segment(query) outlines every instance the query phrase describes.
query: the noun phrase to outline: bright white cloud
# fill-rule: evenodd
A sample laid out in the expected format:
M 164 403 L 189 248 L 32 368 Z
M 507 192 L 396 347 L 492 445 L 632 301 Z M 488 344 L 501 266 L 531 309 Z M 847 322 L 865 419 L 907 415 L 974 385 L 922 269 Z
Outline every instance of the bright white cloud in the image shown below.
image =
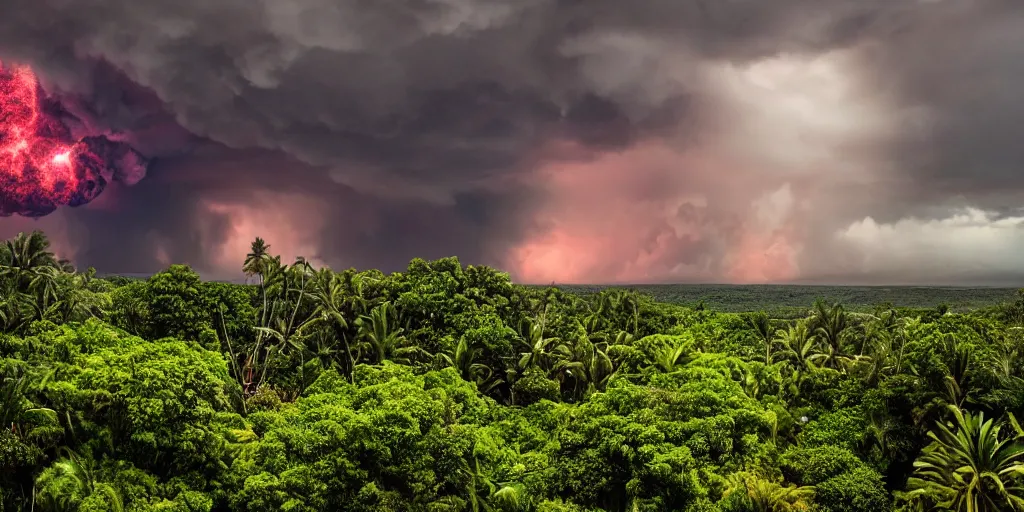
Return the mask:
M 958 277 L 1014 275 L 1023 273 L 1021 256 L 1024 252 L 1024 216 L 1001 216 L 994 212 L 973 208 L 964 208 L 944 218 L 934 219 L 905 218 L 891 223 L 879 223 L 870 216 L 855 222 L 835 233 L 838 241 L 856 254 L 859 267 L 853 270 L 866 275 L 897 276 L 907 282 L 932 282 L 955 281 Z
M 743 158 L 749 166 L 772 172 L 823 174 L 833 179 L 854 177 L 865 178 L 882 165 L 875 155 L 865 149 L 892 135 L 899 114 L 875 92 L 861 84 L 850 52 L 833 52 L 812 56 L 791 55 L 785 54 L 741 66 L 730 63 L 721 63 L 711 67 L 710 73 L 714 93 L 721 99 L 724 112 L 734 112 L 725 124 L 721 151 Z

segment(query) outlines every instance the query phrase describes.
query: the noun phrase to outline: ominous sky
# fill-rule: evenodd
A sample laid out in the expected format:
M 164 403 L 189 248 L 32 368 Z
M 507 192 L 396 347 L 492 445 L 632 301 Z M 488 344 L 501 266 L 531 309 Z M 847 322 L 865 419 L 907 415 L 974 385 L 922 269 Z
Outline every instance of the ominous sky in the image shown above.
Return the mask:
M 250 241 L 258 234 L 288 261 L 299 255 L 335 267 L 402 269 L 411 258 L 457 255 L 465 262 L 501 267 L 523 282 L 778 282 L 896 284 L 1021 284 L 1024 279 L 1024 5 L 1016 0 L 5 0 L 0 3 L 0 60 L 33 66 L 47 91 L 60 96 L 93 129 L 117 134 L 152 161 L 146 177 L 133 186 L 114 184 L 88 206 L 61 209 L 42 219 L 0 218 L 0 236 L 42 227 L 62 255 L 105 272 L 150 272 L 174 262 L 188 262 L 210 278 L 236 278 Z

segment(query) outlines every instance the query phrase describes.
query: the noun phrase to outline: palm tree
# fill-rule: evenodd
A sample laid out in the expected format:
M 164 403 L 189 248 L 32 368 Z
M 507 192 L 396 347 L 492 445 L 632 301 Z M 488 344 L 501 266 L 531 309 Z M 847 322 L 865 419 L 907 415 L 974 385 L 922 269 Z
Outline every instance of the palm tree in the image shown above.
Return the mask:
M 1024 511 L 1024 489 L 1020 481 L 1024 471 L 1024 438 L 1019 431 L 1010 436 L 1000 436 L 1001 425 L 990 419 L 986 421 L 982 412 L 975 415 L 954 406 L 948 406 L 954 420 L 939 424 L 927 434 L 932 441 L 914 464 L 916 469 L 908 484 L 910 498 L 926 502 L 936 508 L 958 512 Z
M 785 329 L 777 330 L 775 334 L 775 342 L 783 348 L 777 355 L 790 361 L 797 370 L 807 370 L 813 368 L 812 357 L 815 352 L 815 338 L 809 328 L 807 321 L 801 320 Z
M 869 363 L 864 366 L 864 372 L 862 380 L 866 385 L 872 388 L 876 387 L 881 377 L 895 366 L 889 362 L 893 357 L 894 345 L 899 338 L 891 332 L 883 331 L 872 336 L 872 340 L 870 348 L 870 354 L 864 358 Z
M 861 340 L 858 354 L 863 355 L 871 343 L 876 341 L 880 338 L 891 338 L 901 326 L 902 320 L 896 310 L 888 306 L 887 308 L 872 315 L 863 315 L 866 320 L 864 327 L 864 335 Z
M 943 339 L 945 352 L 949 354 L 949 358 L 946 362 L 947 373 L 945 381 L 948 402 L 962 408 L 970 392 L 973 363 L 973 351 L 969 345 L 960 342 L 950 334 Z
M 35 292 L 34 314 L 36 318 L 49 320 L 59 323 L 80 322 L 92 317 L 101 317 L 109 303 L 106 296 L 92 292 L 88 288 L 90 274 L 71 273 L 52 267 L 39 273 L 31 285 Z
M 603 327 L 625 330 L 634 333 L 638 332 L 639 324 L 639 314 L 640 300 L 636 293 L 621 289 L 608 289 L 599 293 L 595 298 L 596 308 L 586 305 L 590 310 L 590 314 L 586 319 L 589 330 L 596 331 Z
M 487 394 L 503 382 L 501 378 L 496 376 L 494 370 L 485 364 L 477 362 L 477 358 L 483 353 L 482 348 L 473 346 L 464 335 L 460 339 L 453 352 L 438 354 L 438 358 L 448 366 L 456 368 L 463 379 L 477 384 L 478 389 L 482 394 Z
M 657 348 L 652 355 L 656 366 L 666 373 L 670 373 L 676 370 L 679 364 L 683 362 L 692 349 L 691 345 L 687 343 L 680 343 L 676 345 L 665 345 Z
M 609 380 L 615 371 L 615 366 L 608 354 L 608 344 L 603 342 L 593 343 L 584 338 L 580 342 L 574 352 L 574 359 L 579 362 L 582 373 L 581 380 L 585 381 L 587 385 L 586 394 L 603 391 L 606 387 Z
M 320 326 L 328 328 L 341 343 L 344 356 L 342 371 L 351 381 L 352 373 L 355 363 L 348 335 L 349 323 L 346 318 L 345 313 L 349 300 L 346 295 L 344 281 L 338 274 L 328 269 L 322 269 L 315 274 L 313 294 L 316 309 L 309 323 L 305 325 L 303 329 L 314 328 Z
M 999 351 L 990 363 L 992 371 L 1000 378 L 1016 378 L 1019 374 L 1020 369 L 1024 366 L 1024 340 L 1021 340 L 1019 336 L 1023 333 L 1024 329 L 1018 327 L 1014 327 L 1007 330 L 1012 337 L 1008 336 L 1007 340 L 1002 343 Z
M 74 269 L 69 264 L 57 260 L 53 253 L 49 251 L 49 241 L 41 231 L 34 231 L 28 234 L 22 233 L 0 244 L 0 284 L 4 289 L 3 297 L 0 301 L 0 320 L 8 331 L 16 330 L 34 320 L 48 318 L 59 321 L 67 321 L 51 310 L 58 309 L 70 314 L 81 308 L 69 307 L 72 303 L 67 295 L 77 290 Z M 65 303 L 57 305 L 63 299 Z
M 250 368 L 260 371 L 257 376 L 251 376 L 253 391 L 259 388 L 267 379 L 271 366 L 271 361 L 278 356 L 287 356 L 294 352 L 301 352 L 306 349 L 301 340 L 302 334 L 293 329 L 286 318 L 280 317 L 275 317 L 271 326 L 267 327 L 259 326 L 255 327 L 256 331 L 264 335 L 267 340 L 274 340 L 275 344 L 266 346 L 266 353 L 262 363 L 251 364 Z M 249 361 L 258 361 L 258 353 L 254 352 Z
M 812 319 L 812 324 L 815 335 L 822 344 L 824 351 L 819 359 L 823 361 L 824 366 L 835 368 L 839 368 L 841 362 L 850 359 L 845 353 L 843 343 L 852 326 L 849 320 L 849 316 L 840 304 L 829 306 L 823 301 L 818 300 L 815 304 Z
M 338 361 L 338 348 L 339 343 L 332 331 L 325 329 L 312 329 L 304 333 L 303 340 L 306 349 L 309 353 L 311 357 L 318 360 L 322 368 L 329 368 L 342 369 Z
M 62 449 L 63 457 L 42 473 L 37 480 L 39 503 L 41 509 L 48 511 L 60 512 L 77 510 L 81 501 L 95 494 L 101 495 L 107 507 L 111 512 L 122 512 L 124 508 L 123 500 L 120 494 L 113 486 L 99 481 L 98 469 L 92 459 L 82 457 L 66 447 Z
M 990 391 L 986 401 L 991 404 L 1004 408 L 1010 407 L 1015 410 L 1020 408 L 1020 404 L 1024 403 L 1024 375 L 1022 375 L 1021 367 L 1024 362 L 1024 344 L 1019 337 L 1023 329 L 1019 327 L 1013 327 L 1008 330 L 1013 336 L 1003 341 L 1000 350 L 993 356 L 988 364 L 990 370 L 1000 385 L 995 389 Z
M 262 238 L 258 237 L 251 243 L 251 250 L 246 256 L 243 265 L 243 271 L 248 276 L 258 275 L 262 281 L 268 263 L 270 258 L 269 251 L 270 247 Z
M 57 414 L 54 410 L 43 407 L 35 407 L 26 395 L 32 390 L 42 388 L 49 377 L 29 374 L 23 370 L 16 370 L 10 375 L 4 375 L 0 381 L 0 428 L 8 429 L 17 435 L 23 436 L 31 430 L 30 426 L 53 426 L 59 424 Z
M 571 380 L 572 384 L 571 398 L 582 398 L 594 392 L 603 391 L 615 369 L 615 365 L 607 353 L 608 344 L 602 341 L 594 342 L 586 332 L 582 324 L 578 324 L 581 329 L 573 344 L 564 343 L 557 350 L 557 356 L 551 361 L 551 369 L 556 380 L 565 385 L 566 380 Z
M 783 482 L 772 480 L 751 472 L 738 472 L 729 477 L 729 483 L 723 497 L 737 495 L 753 512 L 790 512 L 810 510 L 814 494 L 814 488 L 810 486 L 783 485 Z
M 278 309 L 280 305 L 271 297 L 287 297 L 288 275 L 288 266 L 282 265 L 280 256 L 266 256 L 259 265 L 260 286 L 262 301 L 262 306 L 259 311 L 258 326 L 267 326 L 275 314 L 279 313 Z
M 307 299 L 313 300 L 317 297 L 314 291 L 319 280 L 309 263 L 299 256 L 293 265 L 282 265 L 280 256 L 273 256 L 268 253 L 269 247 L 262 238 L 256 238 L 251 245 L 251 249 L 243 264 L 243 271 L 250 276 L 258 274 L 261 306 L 257 310 L 254 343 L 242 345 L 240 353 L 236 353 L 223 322 L 223 311 L 221 315 L 221 325 L 226 343 L 234 361 L 233 368 L 246 394 L 255 393 L 267 380 L 273 365 L 282 357 L 287 357 L 296 352 L 302 357 L 306 348 L 302 340 L 307 333 L 303 330 L 313 319 L 299 316 L 300 311 L 309 312 L 303 308 Z M 244 359 L 244 367 L 238 368 L 237 359 Z M 325 270 L 326 275 L 332 274 Z
M 48 309 L 49 305 L 58 300 L 64 290 L 60 287 L 62 277 L 68 275 L 58 268 L 49 266 L 45 267 L 40 267 L 34 271 L 28 281 L 27 291 L 36 297 L 36 307 L 39 312 L 38 317 L 42 318 L 42 312 Z
M 620 310 L 624 313 L 627 319 L 624 326 L 624 330 L 629 327 L 630 321 L 632 329 L 630 332 L 637 333 L 639 329 L 639 310 L 640 300 L 636 293 L 627 291 L 621 291 L 618 301 L 620 306 Z
M 461 472 L 467 482 L 466 493 L 469 497 L 468 510 L 472 512 L 489 512 L 495 510 L 520 510 L 524 508 L 527 497 L 524 487 L 516 482 L 498 482 L 494 481 L 481 460 L 487 456 L 482 442 L 478 440 L 462 462 Z
M 311 265 L 300 256 L 293 265 L 286 267 L 278 267 L 276 258 L 270 259 L 267 268 L 270 276 L 266 282 L 273 297 L 269 314 L 261 316 L 266 323 L 255 327 L 258 337 L 257 348 L 263 340 L 272 339 L 277 344 L 266 348 L 267 353 L 262 365 L 262 373 L 256 382 L 256 387 L 266 381 L 271 365 L 271 359 L 275 356 L 287 356 L 296 351 L 301 355 L 305 349 L 303 341 L 304 333 L 301 327 L 310 320 L 298 316 L 306 298 L 311 296 L 310 289 L 314 274 Z M 258 354 L 254 351 L 252 360 L 257 360 Z M 286 308 L 292 302 L 290 314 Z
M 344 285 L 344 289 L 349 296 L 349 306 L 353 314 L 357 316 L 361 316 L 367 313 L 372 307 L 371 301 L 366 298 L 366 284 L 375 282 L 373 278 L 350 271 L 341 274 Z
M 0 283 L 0 322 L 3 332 L 16 332 L 32 321 L 35 309 L 35 303 L 32 296 L 18 289 L 14 280 L 6 280 Z
M 520 323 L 520 342 L 524 350 L 520 355 L 518 370 L 525 370 L 536 367 L 548 372 L 554 365 L 556 357 L 569 357 L 570 352 L 567 346 L 558 337 L 545 337 L 544 318 L 536 320 L 526 320 Z
M 53 253 L 49 251 L 50 244 L 48 239 L 42 231 L 34 231 L 28 234 L 20 233 L 12 239 L 6 240 L 0 250 L 0 275 L 11 275 L 17 279 L 24 278 L 30 279 L 38 269 L 58 266 L 58 262 Z
M 280 267 L 280 261 L 278 257 L 276 266 L 274 259 L 268 252 L 270 247 L 262 238 L 258 237 L 251 243 L 251 249 L 244 260 L 242 270 L 249 277 L 258 274 L 262 306 L 260 310 L 259 327 L 267 327 L 270 313 L 267 282 L 267 276 L 277 270 L 273 267 Z M 257 347 L 262 343 L 265 334 L 258 331 L 256 343 Z
M 754 330 L 757 340 L 764 346 L 765 360 L 765 365 L 772 365 L 772 351 L 774 343 L 774 336 L 775 332 L 772 328 L 770 319 L 764 311 L 760 311 L 750 315 L 747 319 L 747 324 Z
M 364 315 L 357 319 L 355 323 L 357 328 L 358 340 L 368 346 L 372 355 L 372 362 L 378 364 L 393 356 L 407 357 L 417 352 L 418 347 L 402 347 L 407 341 L 404 328 L 400 326 L 400 316 L 394 305 L 389 302 L 385 302 L 372 309 L 368 315 Z

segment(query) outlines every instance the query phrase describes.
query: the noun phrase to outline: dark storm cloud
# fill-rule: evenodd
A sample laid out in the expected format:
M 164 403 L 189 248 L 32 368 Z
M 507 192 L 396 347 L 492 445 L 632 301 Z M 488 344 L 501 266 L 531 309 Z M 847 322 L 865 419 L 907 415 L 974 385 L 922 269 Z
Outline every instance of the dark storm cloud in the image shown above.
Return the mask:
M 232 181 L 246 175 L 268 186 L 286 186 L 287 178 L 276 173 L 270 173 L 258 165 L 244 165 L 244 172 L 235 171 L 232 155 L 222 148 L 203 148 L 199 157 L 193 155 L 165 158 L 155 162 L 148 177 L 134 187 L 118 187 L 96 207 L 76 210 L 70 242 L 80 244 L 75 259 L 81 265 L 92 265 L 104 270 L 133 273 L 151 273 L 159 270 L 171 262 L 185 262 L 202 269 L 217 248 L 208 242 L 223 238 L 230 229 L 230 219 L 203 211 L 199 202 L 208 196 L 220 197 L 243 193 L 247 189 Z M 281 164 L 281 158 L 267 159 L 268 155 L 249 155 L 247 164 L 258 160 Z
M 549 146 L 556 142 L 574 141 L 586 148 L 620 151 L 652 138 L 671 135 L 673 143 L 701 144 L 701 133 L 719 117 L 701 73 L 673 70 L 668 58 L 745 63 L 783 53 L 820 54 L 835 49 L 858 47 L 858 65 L 909 119 L 905 132 L 878 150 L 894 163 L 885 194 L 865 184 L 865 200 L 843 199 L 832 222 L 847 222 L 869 203 L 877 219 L 897 218 L 962 189 L 993 207 L 1018 196 L 1022 145 L 1016 141 L 1024 106 L 1017 92 L 1024 69 L 1024 7 L 1011 1 L 927 0 L 626 1 L 618 0 L 418 0 L 403 2 L 352 0 L 7 0 L 0 5 L 0 58 L 30 62 L 50 85 L 82 98 L 80 107 L 106 128 L 124 132 L 140 150 L 156 158 L 149 177 L 134 188 L 116 190 L 118 210 L 86 209 L 77 219 L 90 234 L 79 257 L 112 270 L 155 261 L 153 236 L 168 240 L 170 258 L 201 263 L 214 257 L 196 233 L 225 238 L 239 221 L 204 209 L 204 200 L 253 203 L 253 191 L 294 191 L 315 197 L 328 221 L 318 229 L 320 255 L 331 264 L 396 267 L 413 256 L 463 255 L 466 259 L 494 262 L 538 227 L 531 213 L 540 203 L 559 200 L 535 182 L 534 169 L 554 159 L 586 159 L 578 150 L 561 156 Z M 684 242 L 666 254 L 686 264 L 718 249 L 714 242 L 679 236 Z M 732 226 L 736 221 L 707 219 L 704 226 Z M 674 192 L 654 185 L 647 198 Z M 265 157 L 245 158 L 254 147 L 266 150 Z M 198 158 L 193 152 L 202 147 L 218 148 Z M 650 245 L 667 229 L 651 230 Z M 824 234 L 842 224 L 816 226 Z
M 515 1 L 454 0 L 393 3 L 337 0 L 136 2 L 122 0 L 5 2 L 0 49 L 53 69 L 53 77 L 65 81 L 82 57 L 100 58 L 156 92 L 189 130 L 236 147 L 260 146 L 281 149 L 319 166 L 360 159 L 376 164 L 418 182 L 444 182 L 457 188 L 468 172 L 504 167 L 554 133 L 552 126 L 564 112 L 589 142 L 628 142 L 630 121 L 639 124 L 678 94 L 629 83 L 658 76 L 659 61 L 635 62 L 632 69 L 621 69 L 629 48 L 602 43 L 602 37 L 662 37 L 665 43 L 700 54 L 753 58 L 786 50 L 820 50 L 848 40 L 877 15 L 853 2 L 743 2 L 653 1 L 640 3 L 539 0 Z
M 1020 93 L 1024 78 L 1024 3 L 1007 1 L 973 2 L 959 1 L 951 5 L 892 35 L 874 55 L 879 59 L 878 68 L 885 73 L 878 78 L 880 82 L 894 86 L 906 104 L 922 109 L 922 130 L 907 135 L 900 155 L 906 169 L 921 179 L 921 185 L 949 193 L 983 194 L 1009 187 L 1019 189 L 1024 178 L 1024 144 L 1020 144 L 1020 134 L 1024 132 L 1024 100 Z

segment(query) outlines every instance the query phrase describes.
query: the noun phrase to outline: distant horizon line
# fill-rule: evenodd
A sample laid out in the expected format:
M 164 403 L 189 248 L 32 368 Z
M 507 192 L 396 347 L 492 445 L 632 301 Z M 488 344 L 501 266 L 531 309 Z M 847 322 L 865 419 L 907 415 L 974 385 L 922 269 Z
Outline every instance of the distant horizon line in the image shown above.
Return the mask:
M 837 287 L 856 288 L 925 288 L 1014 290 L 1024 288 L 1024 284 L 923 284 L 917 283 L 875 284 L 827 282 L 823 283 L 791 282 L 746 283 L 709 282 L 674 282 L 652 283 L 602 283 L 518 282 L 513 280 L 514 284 L 526 286 L 545 287 L 584 287 L 607 288 L 651 287 L 660 286 L 717 287 L 794 287 L 817 288 Z M 97 276 L 105 278 L 110 277 L 148 278 L 159 272 L 97 272 Z M 209 281 L 239 284 L 246 284 L 246 279 L 208 279 Z

